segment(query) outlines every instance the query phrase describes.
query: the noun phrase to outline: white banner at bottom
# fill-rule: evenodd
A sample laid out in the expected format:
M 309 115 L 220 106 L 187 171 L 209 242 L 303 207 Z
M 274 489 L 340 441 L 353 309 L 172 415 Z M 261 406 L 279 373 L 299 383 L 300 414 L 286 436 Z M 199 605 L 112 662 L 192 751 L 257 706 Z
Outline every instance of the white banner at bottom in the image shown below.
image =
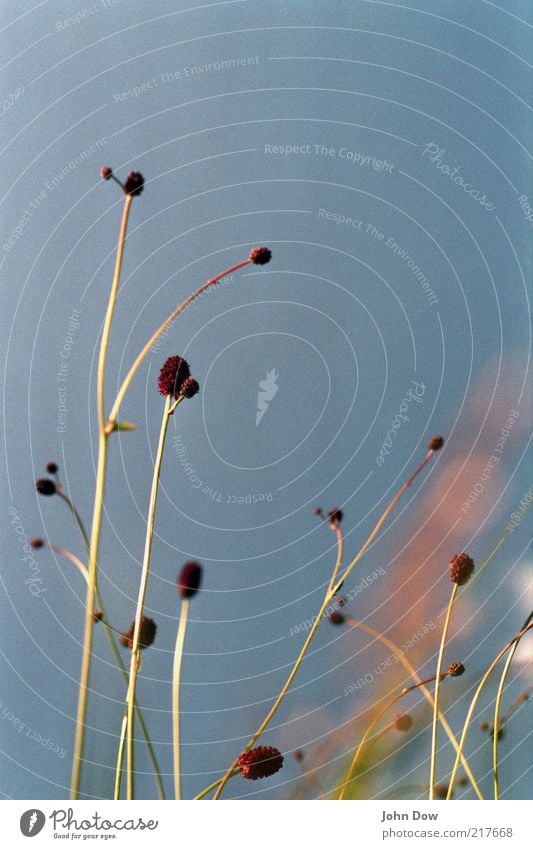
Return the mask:
M 294 840 L 301 846 L 315 847 L 341 841 L 347 848 L 363 846 L 367 849 L 377 847 L 435 849 L 483 846 L 491 848 L 522 849 L 531 845 L 531 829 L 526 826 L 526 812 L 530 805 L 527 801 L 453 801 L 449 802 L 405 801 L 347 801 L 341 804 L 328 801 L 230 801 L 212 804 L 208 802 L 136 801 L 9 801 L 1 802 L 2 844 L 7 847 L 31 846 L 37 848 L 67 844 L 112 846 L 118 849 L 187 843 L 199 849 L 215 849 L 219 845 L 245 846 L 249 849 L 271 849 L 291 846 Z M 209 804 L 209 812 L 198 807 Z

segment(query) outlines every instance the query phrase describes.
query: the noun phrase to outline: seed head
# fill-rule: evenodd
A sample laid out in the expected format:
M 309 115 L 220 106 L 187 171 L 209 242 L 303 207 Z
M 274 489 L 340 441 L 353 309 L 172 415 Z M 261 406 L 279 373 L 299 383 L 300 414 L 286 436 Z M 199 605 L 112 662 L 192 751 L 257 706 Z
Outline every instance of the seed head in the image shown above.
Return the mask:
M 56 493 L 57 491 L 56 485 L 54 481 L 48 478 L 41 478 L 36 481 L 36 488 L 38 493 L 42 495 L 50 496 Z
M 413 722 L 411 716 L 408 714 L 402 714 L 397 717 L 394 723 L 396 729 L 402 732 L 407 732 L 411 729 Z
M 192 597 L 198 592 L 202 576 L 202 568 L 198 562 L 190 561 L 184 564 L 177 581 L 177 591 L 182 599 L 188 599 Z
M 464 786 L 468 783 L 468 779 L 466 775 L 462 775 L 457 778 L 457 784 L 460 786 Z
M 334 610 L 328 614 L 328 618 L 331 623 L 335 625 L 339 625 L 345 623 L 345 617 L 340 611 Z
M 30 546 L 34 549 L 39 549 L 43 547 L 44 543 L 43 539 L 39 538 L 34 538 L 30 540 Z
M 323 515 L 322 508 L 320 507 L 316 507 L 313 511 L 314 515 L 321 516 Z
M 199 385 L 197 381 L 193 378 L 189 377 L 181 385 L 179 394 L 184 396 L 186 398 L 191 398 L 195 396 L 199 391 Z
M 454 662 L 449 665 L 447 672 L 450 677 L 456 677 L 460 676 L 465 672 L 465 668 L 463 664 L 459 662 Z
M 435 798 L 440 799 L 446 799 L 448 793 L 449 785 L 442 783 L 443 784 L 438 784 L 434 786 L 434 794 Z
M 157 627 L 154 621 L 150 618 L 142 616 L 139 641 L 139 648 L 143 649 L 151 645 L 154 641 L 156 633 Z M 133 647 L 133 641 L 135 626 L 135 622 L 133 622 L 129 630 L 121 635 L 119 638 L 120 643 L 125 647 L 131 650 Z
M 342 522 L 343 514 L 341 510 L 337 508 L 334 508 L 329 510 L 327 515 L 329 520 L 332 525 L 337 526 Z
M 49 462 L 46 466 L 46 471 L 50 474 L 54 475 L 57 474 L 59 466 L 54 462 Z
M 270 746 L 260 746 L 253 749 L 245 750 L 240 756 L 237 763 L 243 777 L 247 779 L 254 780 L 268 777 L 276 773 L 282 768 L 283 762 L 283 757 L 277 748 Z
M 100 177 L 104 180 L 109 180 L 112 176 L 113 172 L 111 168 L 108 166 L 103 166 L 100 170 Z
M 178 355 L 167 358 L 160 371 L 158 382 L 158 387 L 161 394 L 166 396 L 173 395 L 174 398 L 178 398 L 183 384 L 190 376 L 190 370 L 187 361 Z
M 272 255 L 270 250 L 266 247 L 262 246 L 260 247 L 255 247 L 250 251 L 249 258 L 254 264 L 262 265 L 267 264 L 270 260 Z
M 486 721 L 481 721 L 479 725 L 479 730 L 484 731 L 488 730 L 490 726 L 488 722 Z
M 428 442 L 428 449 L 434 451 L 438 451 L 443 447 L 444 443 L 444 438 L 440 436 L 435 436 Z
M 474 562 L 470 556 L 464 552 L 463 552 L 454 556 L 449 565 L 449 573 L 451 581 L 460 586 L 464 585 L 470 579 L 475 567 Z
M 138 196 L 143 191 L 144 185 L 144 179 L 140 173 L 136 171 L 132 171 L 128 173 L 124 186 L 124 192 L 133 196 Z

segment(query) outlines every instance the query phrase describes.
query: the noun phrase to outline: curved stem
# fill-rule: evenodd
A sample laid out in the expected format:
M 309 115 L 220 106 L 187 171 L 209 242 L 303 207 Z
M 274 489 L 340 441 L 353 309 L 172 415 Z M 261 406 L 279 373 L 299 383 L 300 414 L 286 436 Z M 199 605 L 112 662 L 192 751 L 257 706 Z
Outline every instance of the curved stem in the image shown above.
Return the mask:
M 128 683 L 128 674 L 112 632 L 120 633 L 110 623 L 105 611 L 104 605 L 98 585 L 96 585 L 96 598 L 99 609 L 102 614 L 102 622 L 108 643 L 120 673 L 127 687 Z M 136 717 L 139 722 L 152 766 L 160 800 L 166 799 L 159 765 L 141 709 L 136 703 L 135 708 Z M 47 547 L 69 559 L 80 571 L 88 583 L 88 572 L 86 567 L 79 558 L 67 549 L 50 543 L 46 543 Z M 89 540 L 82 520 L 71 499 L 63 495 L 64 499 L 70 508 L 88 552 L 89 550 Z
M 246 746 L 247 749 L 251 748 L 266 728 L 277 711 L 290 687 L 295 676 L 304 658 L 308 648 L 317 630 L 323 615 L 329 603 L 339 592 L 345 580 L 371 544 L 376 535 L 398 500 L 422 470 L 434 453 L 430 448 L 424 459 L 398 491 L 378 521 L 375 527 L 357 554 L 344 572 L 339 580 L 330 582 L 324 599 L 311 629 L 307 637 L 290 674 L 279 695 L 265 718 Z M 213 799 L 219 799 L 225 785 L 237 763 L 238 757 L 227 771 Z
M 88 570 L 83 562 L 75 555 L 67 549 L 64 548 L 51 543 L 45 543 L 46 547 L 52 551 L 63 556 L 71 562 L 78 570 L 82 575 L 86 583 L 88 584 L 89 580 Z
M 498 744 L 500 727 L 500 716 L 501 702 L 508 673 L 518 645 L 518 640 L 512 647 L 507 658 L 503 669 L 498 688 L 495 705 L 493 728 L 493 766 L 494 788 L 494 799 L 498 801 L 500 797 L 499 778 Z M 525 626 L 529 623 L 526 620 Z
M 104 393 L 105 368 L 111 325 L 119 282 L 128 219 L 132 197 L 128 194 L 125 199 L 113 279 L 100 347 L 97 381 L 97 401 L 99 432 L 98 458 L 93 513 L 88 562 L 88 581 L 86 598 L 84 638 L 80 676 L 80 682 L 76 720 L 76 728 L 70 792 L 71 799 L 78 799 L 85 738 L 85 723 L 89 685 L 94 617 L 94 603 L 97 587 L 97 574 L 99 549 L 107 466 L 107 436 L 105 432 Z
M 224 277 L 249 264 L 251 260 L 247 258 L 207 281 L 181 303 L 165 320 L 152 335 L 136 357 L 121 386 L 111 409 L 108 421 L 105 426 L 107 431 L 111 432 L 115 423 L 123 400 L 135 375 L 146 356 L 159 337 L 184 309 L 210 287 L 217 284 Z
M 88 553 L 90 546 L 89 538 L 82 520 L 72 500 L 59 489 L 57 493 L 67 505 L 73 516 L 82 537 L 85 546 Z
M 437 664 L 432 727 L 431 755 L 430 770 L 429 799 L 434 801 L 434 791 L 436 772 L 436 762 L 438 727 L 438 723 L 439 701 L 443 659 L 447 637 L 453 606 L 458 590 L 458 584 L 454 583 L 447 610 L 442 634 Z
M 184 598 L 181 608 L 181 612 L 174 653 L 173 674 L 172 697 L 173 729 L 174 780 L 175 788 L 175 800 L 181 800 L 181 772 L 180 731 L 180 694 L 181 670 L 187 623 L 189 608 L 189 600 Z
M 363 545 L 342 575 L 334 590 L 335 595 L 341 588 L 344 582 L 359 561 L 364 555 L 372 543 L 389 515 L 398 501 L 407 489 L 414 481 L 434 454 L 434 450 L 430 449 L 427 453 L 424 459 L 400 488 L 387 507 L 371 533 Z
M 459 748 L 452 772 L 448 789 L 447 800 L 451 798 L 458 769 L 461 754 L 463 750 L 471 719 L 480 695 L 488 679 L 500 660 L 513 645 L 517 644 L 525 633 L 533 627 L 533 622 L 526 626 L 500 651 L 483 676 L 472 700 L 467 714 L 459 744 Z
M 366 742 L 374 728 L 379 721 L 406 693 L 402 692 L 386 703 L 382 710 L 378 712 L 367 727 L 356 750 L 348 771 L 347 776 L 342 786 L 338 799 L 339 801 L 343 800 L 347 789 L 352 780 L 352 776 L 362 751 Z
M 150 566 L 154 524 L 159 484 L 159 479 L 169 419 L 168 412 L 172 402 L 172 396 L 167 396 L 165 403 L 162 420 L 157 451 L 155 459 L 148 513 L 145 546 L 137 604 L 131 654 L 129 681 L 126 702 L 127 728 L 127 797 L 130 801 L 133 797 L 133 738 L 134 710 L 137 674 L 140 658 L 140 637 L 143 612 Z
M 420 689 L 431 707 L 433 708 L 434 704 L 434 699 L 430 691 L 426 686 L 426 682 L 422 680 L 415 668 L 401 649 L 391 640 L 366 624 L 350 617 L 346 617 L 346 622 L 351 625 L 369 634 L 386 646 L 394 654 L 405 669 L 414 679 L 416 683 L 416 687 Z M 483 797 L 465 756 L 461 754 L 461 762 L 473 788 L 480 800 L 483 800 Z M 438 717 L 444 730 L 456 752 L 458 751 L 458 743 L 445 717 L 439 709 L 438 713 Z M 409 688 L 409 692 L 414 688 Z
M 219 786 L 223 779 L 221 778 L 215 781 L 199 793 L 194 799 L 195 801 L 204 798 L 207 794 L 213 790 L 218 786 Z M 240 770 L 235 770 L 231 773 L 230 778 L 235 776 L 239 774 Z

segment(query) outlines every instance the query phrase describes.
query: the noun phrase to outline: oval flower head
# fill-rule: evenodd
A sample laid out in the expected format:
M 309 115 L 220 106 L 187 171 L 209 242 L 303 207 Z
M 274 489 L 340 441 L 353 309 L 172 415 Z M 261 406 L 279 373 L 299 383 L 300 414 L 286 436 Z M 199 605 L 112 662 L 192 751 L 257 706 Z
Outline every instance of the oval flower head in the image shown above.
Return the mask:
M 246 750 L 240 755 L 237 765 L 243 777 L 250 780 L 255 780 L 268 777 L 274 774 L 282 768 L 283 762 L 283 757 L 277 748 L 270 746 L 260 746 L 253 749 Z

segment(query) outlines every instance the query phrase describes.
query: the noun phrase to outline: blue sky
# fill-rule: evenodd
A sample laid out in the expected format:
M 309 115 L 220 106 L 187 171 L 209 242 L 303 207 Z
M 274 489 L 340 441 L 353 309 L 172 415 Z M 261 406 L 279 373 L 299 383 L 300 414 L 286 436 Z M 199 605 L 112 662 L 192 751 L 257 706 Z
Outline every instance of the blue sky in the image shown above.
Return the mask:
M 312 516 L 314 506 L 343 506 L 347 552 L 354 553 L 435 432 L 446 436 L 447 444 L 358 569 L 361 579 L 381 564 L 386 575 L 358 593 L 351 613 L 395 634 L 400 643 L 429 621 L 437 623 L 419 657 L 431 669 L 449 588 L 446 562 L 460 548 L 484 559 L 529 488 L 527 375 L 530 341 L 528 281 L 533 193 L 529 177 L 529 12 L 526 2 L 281 2 L 246 0 L 208 4 L 138 0 L 30 4 L 2 2 L 3 156 L 2 238 L 5 467 L 2 585 L 2 794 L 17 798 L 62 798 L 68 791 L 83 624 L 84 586 L 67 562 L 42 551 L 35 554 L 45 592 L 31 596 L 20 538 L 42 535 L 83 555 L 74 529 L 60 500 L 38 498 L 32 483 L 49 459 L 59 462 L 64 485 L 87 520 L 91 516 L 97 431 L 94 401 L 96 351 L 112 274 L 122 200 L 117 185 L 99 180 L 99 167 L 109 163 L 121 177 L 134 168 L 146 177 L 145 193 L 134 201 L 109 360 L 108 399 L 140 347 L 171 309 L 203 281 L 243 258 L 256 243 L 270 245 L 274 257 L 267 267 L 249 267 L 190 306 L 147 359 L 123 405 L 122 415 L 138 427 L 112 444 L 102 551 L 102 590 L 112 622 L 125 629 L 133 618 L 153 457 L 162 409 L 155 381 L 163 360 L 174 353 L 185 355 L 202 389 L 173 419 L 166 451 L 147 606 L 159 628 L 156 643 L 144 657 L 139 693 L 165 774 L 172 771 L 169 676 L 179 608 L 173 585 L 182 562 L 194 556 L 206 567 L 203 591 L 193 602 L 184 669 L 185 789 L 192 796 L 225 768 L 258 725 L 296 657 L 303 638 L 290 632 L 317 610 L 334 555 L 332 535 Z M 284 771 L 259 787 L 234 780 L 229 795 L 283 799 L 298 781 L 290 750 L 305 747 L 327 787 L 336 775 L 316 747 L 330 737 L 339 757 L 354 745 L 343 724 L 360 714 L 371 693 L 346 699 L 344 687 L 381 661 L 380 650 L 324 623 L 295 688 L 264 739 L 287 753 Z M 453 648 L 468 653 L 472 679 L 463 678 L 448 706 L 458 728 L 476 677 L 527 616 L 527 520 L 512 533 L 465 597 Z M 111 794 L 122 688 L 102 634 L 97 632 L 84 791 L 89 797 Z M 519 746 L 528 723 L 523 710 L 509 731 L 503 768 L 511 799 L 531 793 Z M 419 705 L 419 737 L 408 746 L 410 785 L 427 783 L 428 716 Z M 278 390 L 257 425 L 259 384 L 274 369 Z M 511 412 L 517 412 L 496 468 L 481 478 Z M 487 768 L 488 748 L 474 725 L 471 756 L 481 775 Z M 376 796 L 403 774 L 393 758 L 374 785 Z M 403 403 L 408 410 L 381 465 L 376 461 Z M 524 655 L 510 676 L 509 701 L 525 687 Z M 150 774 L 139 777 L 138 792 L 153 795 Z M 476 504 L 464 506 L 477 484 Z

